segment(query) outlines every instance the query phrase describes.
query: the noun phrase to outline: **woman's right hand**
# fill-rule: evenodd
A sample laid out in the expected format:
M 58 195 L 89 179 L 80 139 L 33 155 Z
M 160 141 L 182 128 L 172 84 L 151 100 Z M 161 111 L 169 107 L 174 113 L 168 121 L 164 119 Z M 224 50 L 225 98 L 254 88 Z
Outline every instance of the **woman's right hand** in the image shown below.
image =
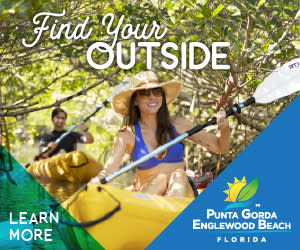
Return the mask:
M 91 183 L 95 183 L 99 184 L 100 182 L 100 178 L 99 180 L 98 176 L 97 176 L 93 178 L 88 182 Z
M 134 144 L 135 136 L 131 137 L 131 135 L 129 131 L 120 131 L 122 132 L 118 132 L 114 139 L 114 145 L 109 157 L 102 171 L 100 171 L 98 175 L 90 180 L 90 183 L 98 183 L 107 176 L 111 173 L 118 170 L 121 163 L 126 150 L 126 145 L 127 143 L 132 144 Z
M 103 179 L 108 175 L 108 171 L 105 169 L 103 169 L 98 175 L 90 180 L 89 183 L 97 183 L 99 184 L 102 179 Z

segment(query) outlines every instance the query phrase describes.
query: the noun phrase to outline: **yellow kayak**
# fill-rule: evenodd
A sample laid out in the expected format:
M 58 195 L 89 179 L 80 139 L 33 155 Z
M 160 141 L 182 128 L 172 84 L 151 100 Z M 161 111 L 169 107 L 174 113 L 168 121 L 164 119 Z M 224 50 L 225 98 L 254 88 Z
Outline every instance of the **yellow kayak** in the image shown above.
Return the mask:
M 91 242 L 87 242 L 87 233 L 79 225 L 83 226 L 103 248 L 107 250 L 130 249 L 145 249 L 158 234 L 168 226 L 168 224 L 194 199 L 188 198 L 167 198 L 160 196 L 137 192 L 133 192 L 93 183 L 83 187 L 62 204 L 62 205 L 77 222 L 70 220 L 68 213 L 60 209 L 59 211 L 62 216 L 59 226 L 59 230 L 63 235 L 65 242 L 70 249 L 81 246 L 86 247 L 96 247 Z
M 36 178 L 49 180 L 54 181 L 66 181 L 74 183 L 83 183 L 88 182 L 91 178 L 96 176 L 102 168 L 101 164 L 94 159 L 90 156 L 82 151 L 77 150 L 69 153 L 56 155 L 52 157 L 32 163 L 27 169 L 27 170 L 32 176 Z

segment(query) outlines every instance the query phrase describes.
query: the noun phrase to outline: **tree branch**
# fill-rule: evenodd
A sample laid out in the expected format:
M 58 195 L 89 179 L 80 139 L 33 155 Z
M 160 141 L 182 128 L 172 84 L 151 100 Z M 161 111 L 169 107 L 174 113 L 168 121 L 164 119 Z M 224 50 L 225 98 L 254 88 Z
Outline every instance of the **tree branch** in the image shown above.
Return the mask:
M 118 66 L 115 71 L 112 73 L 107 75 L 103 78 L 97 82 L 91 85 L 87 88 L 85 88 L 74 94 L 56 101 L 56 102 L 53 103 L 49 105 L 45 105 L 43 106 L 25 110 L 13 112 L 0 112 L 0 117 L 13 117 L 26 114 L 37 111 L 54 107 L 59 106 L 63 103 L 68 101 L 76 97 L 86 94 L 86 92 L 93 88 L 94 88 L 99 85 L 107 79 L 120 72 L 121 69 Z

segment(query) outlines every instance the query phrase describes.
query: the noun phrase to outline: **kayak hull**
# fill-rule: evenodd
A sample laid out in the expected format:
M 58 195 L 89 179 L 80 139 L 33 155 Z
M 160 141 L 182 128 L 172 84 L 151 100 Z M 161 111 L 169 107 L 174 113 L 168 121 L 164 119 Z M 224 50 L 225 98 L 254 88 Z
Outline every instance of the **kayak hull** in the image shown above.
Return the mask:
M 87 182 L 94 177 L 101 171 L 102 167 L 95 159 L 87 154 L 79 150 L 77 150 L 69 153 L 56 155 L 50 158 L 35 162 L 30 165 L 26 170 L 35 178 L 42 179 L 52 181 L 65 181 L 73 183 L 83 183 Z
M 192 200 L 191 198 L 167 198 L 160 196 L 118 189 L 111 187 L 95 184 L 87 184 L 86 188 L 82 188 L 67 200 L 62 205 L 71 216 L 84 227 L 103 248 L 108 250 L 111 249 L 115 250 L 122 249 L 144 249 L 150 244 L 152 240 L 158 236 L 160 232 L 166 228 L 171 221 L 175 219 L 178 214 L 185 209 Z M 80 238 L 78 231 L 79 225 L 71 225 L 64 219 L 66 212 L 62 212 L 62 219 L 60 225 L 60 230 L 67 231 L 69 235 L 68 237 L 74 239 L 74 234 L 78 238 Z

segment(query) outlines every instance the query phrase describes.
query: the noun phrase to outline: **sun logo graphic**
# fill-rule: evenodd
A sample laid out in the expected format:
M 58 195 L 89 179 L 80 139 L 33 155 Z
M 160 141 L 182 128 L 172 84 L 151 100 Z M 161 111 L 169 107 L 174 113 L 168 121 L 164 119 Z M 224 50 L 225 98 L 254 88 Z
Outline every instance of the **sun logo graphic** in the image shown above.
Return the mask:
M 258 176 L 247 185 L 247 182 L 245 176 L 244 176 L 241 181 L 234 177 L 234 183 L 231 183 L 227 182 L 227 184 L 229 188 L 228 190 L 224 190 L 223 192 L 228 195 L 225 201 L 232 202 L 232 204 L 230 204 L 224 209 L 227 210 L 233 208 L 240 207 L 244 207 L 249 206 L 252 202 L 253 201 L 249 201 L 254 195 L 256 192 L 258 188 Z

